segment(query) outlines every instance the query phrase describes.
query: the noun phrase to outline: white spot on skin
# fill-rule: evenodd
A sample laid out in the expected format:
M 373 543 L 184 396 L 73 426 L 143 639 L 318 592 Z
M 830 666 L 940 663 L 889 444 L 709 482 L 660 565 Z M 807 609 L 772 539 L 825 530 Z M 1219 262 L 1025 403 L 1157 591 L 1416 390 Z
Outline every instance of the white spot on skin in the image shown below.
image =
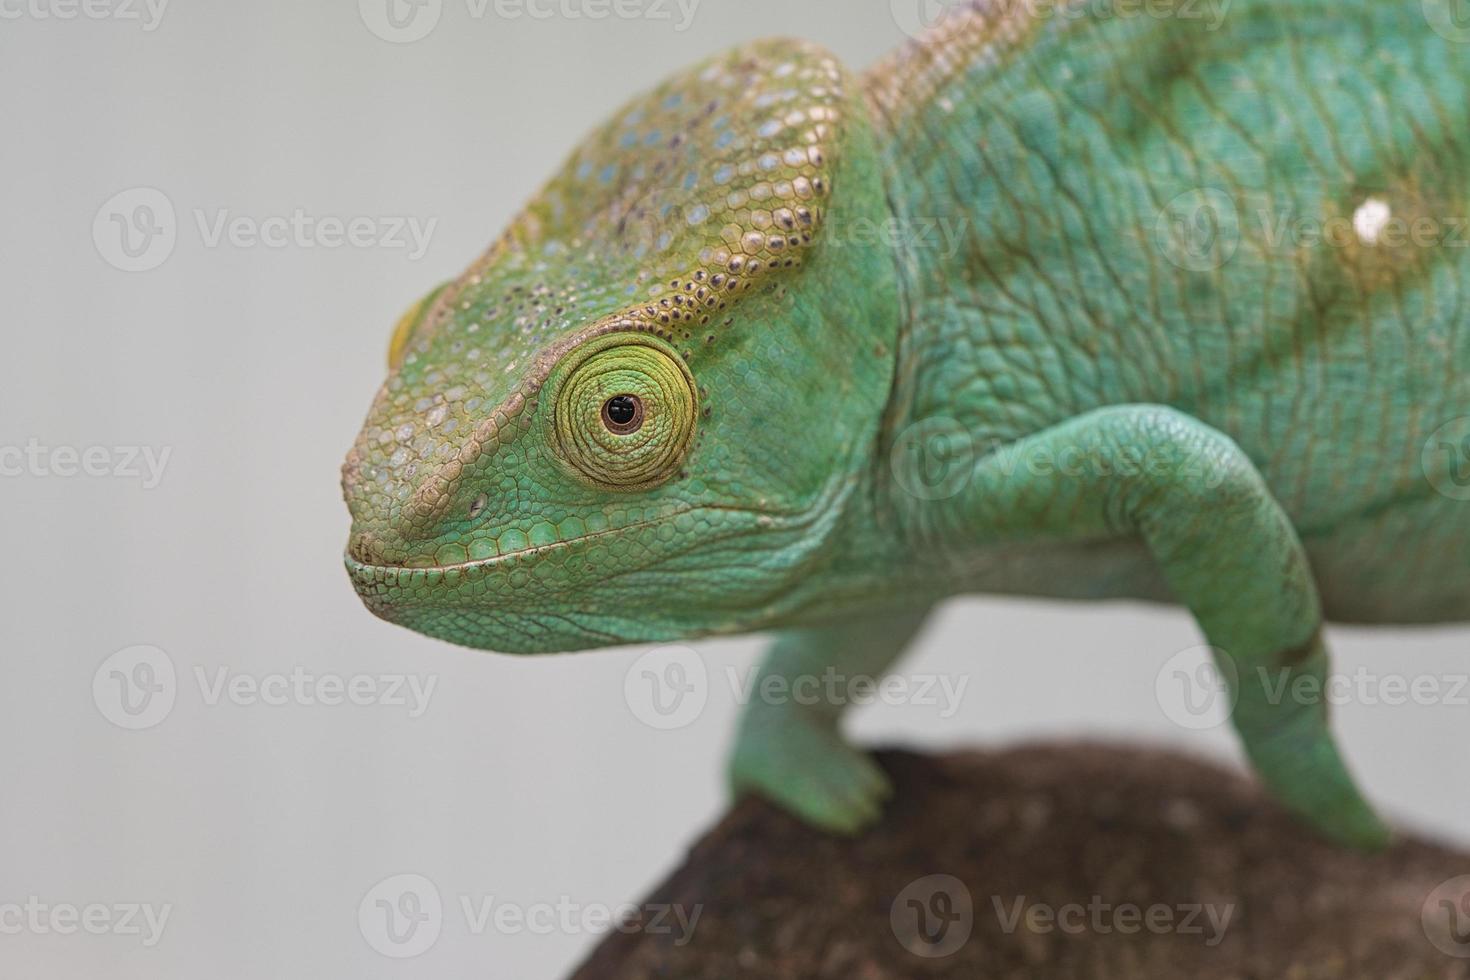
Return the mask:
M 1369 197 L 1355 211 L 1352 218 L 1353 228 L 1362 242 L 1369 245 L 1376 244 L 1380 235 L 1392 217 L 1392 213 L 1388 204 L 1381 199 Z

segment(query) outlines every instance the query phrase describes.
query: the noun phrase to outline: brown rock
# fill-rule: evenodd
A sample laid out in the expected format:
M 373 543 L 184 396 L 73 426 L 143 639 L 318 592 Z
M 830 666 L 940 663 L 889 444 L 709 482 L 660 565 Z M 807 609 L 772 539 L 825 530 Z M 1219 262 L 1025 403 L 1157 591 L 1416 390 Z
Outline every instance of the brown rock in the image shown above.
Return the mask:
M 1322 841 L 1273 804 L 1248 779 L 1205 763 L 1157 751 L 1080 744 L 1030 747 L 997 754 L 920 755 L 896 751 L 879 754 L 896 787 L 882 824 L 855 840 L 823 836 L 759 800 L 744 799 L 691 851 L 685 864 L 643 902 L 645 910 L 677 905 L 698 918 L 686 937 L 674 915 L 645 911 L 642 931 L 610 934 L 572 979 L 665 978 L 672 980 L 923 980 L 929 978 L 1276 980 L 1459 980 L 1470 977 L 1470 877 L 1470 855 L 1420 840 L 1404 838 L 1382 854 L 1353 853 Z

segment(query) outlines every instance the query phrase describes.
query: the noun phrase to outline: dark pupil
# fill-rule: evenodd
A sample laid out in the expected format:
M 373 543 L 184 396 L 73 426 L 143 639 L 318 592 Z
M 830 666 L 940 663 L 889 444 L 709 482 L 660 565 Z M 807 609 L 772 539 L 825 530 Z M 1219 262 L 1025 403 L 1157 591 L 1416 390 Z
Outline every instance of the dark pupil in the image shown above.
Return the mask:
M 606 413 L 609 420 L 618 425 L 626 425 L 633 421 L 636 413 L 636 407 L 635 400 L 630 395 L 617 395 L 607 401 L 606 406 Z

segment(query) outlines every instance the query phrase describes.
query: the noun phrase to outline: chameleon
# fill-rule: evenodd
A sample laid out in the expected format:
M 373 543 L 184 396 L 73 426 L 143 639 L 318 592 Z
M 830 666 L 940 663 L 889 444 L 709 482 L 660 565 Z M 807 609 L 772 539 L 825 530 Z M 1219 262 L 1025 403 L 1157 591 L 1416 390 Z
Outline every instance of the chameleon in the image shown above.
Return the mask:
M 1324 622 L 1426 624 L 1470 619 L 1470 266 L 1464 219 L 1470 212 L 1470 34 L 1432 0 L 1106 0 L 991 0 L 958 4 L 866 71 L 851 70 L 819 44 L 784 37 L 747 42 L 684 70 L 627 103 L 590 134 L 478 260 L 419 300 L 392 331 L 388 373 L 341 473 L 352 524 L 344 564 L 366 608 L 388 622 L 474 649 L 535 654 L 753 632 L 774 635 L 756 680 L 887 673 L 939 602 L 966 593 L 1176 604 L 1191 612 L 1230 691 L 1233 725 L 1252 769 L 1279 802 L 1334 842 L 1373 849 L 1391 837 L 1337 749 L 1325 701 L 1292 693 L 1331 677 Z M 855 834 L 878 822 L 891 789 L 877 764 L 843 738 L 841 698 L 803 705 L 755 698 L 744 708 L 727 770 L 733 791 L 758 794 L 824 831 Z

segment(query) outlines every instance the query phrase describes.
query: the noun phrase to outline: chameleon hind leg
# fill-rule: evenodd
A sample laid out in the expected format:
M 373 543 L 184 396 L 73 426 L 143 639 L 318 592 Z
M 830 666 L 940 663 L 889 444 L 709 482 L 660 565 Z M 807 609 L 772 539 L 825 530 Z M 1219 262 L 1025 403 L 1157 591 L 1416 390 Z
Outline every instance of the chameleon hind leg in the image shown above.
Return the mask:
M 878 819 L 883 802 L 892 792 L 887 777 L 868 755 L 846 743 L 840 734 L 840 719 L 847 705 L 848 682 L 860 677 L 879 681 L 919 629 L 928 613 L 924 612 L 855 620 L 830 626 L 781 631 L 758 669 L 740 725 L 727 773 L 732 793 L 751 791 L 766 798 L 811 824 L 836 833 L 854 834 Z
M 942 539 L 1094 541 L 1132 537 L 1143 541 L 1175 596 L 1189 608 L 1212 646 L 1236 698 L 1232 719 L 1248 756 L 1266 786 L 1282 803 L 1333 839 L 1362 847 L 1382 846 L 1389 834 L 1355 787 L 1330 733 L 1325 698 L 1292 696 L 1301 690 L 1322 691 L 1328 668 L 1319 598 L 1305 552 L 1289 519 L 1250 460 L 1227 436 L 1174 409 L 1156 405 L 1125 405 L 1093 410 L 978 459 L 971 481 L 954 497 L 925 504 L 928 528 Z

